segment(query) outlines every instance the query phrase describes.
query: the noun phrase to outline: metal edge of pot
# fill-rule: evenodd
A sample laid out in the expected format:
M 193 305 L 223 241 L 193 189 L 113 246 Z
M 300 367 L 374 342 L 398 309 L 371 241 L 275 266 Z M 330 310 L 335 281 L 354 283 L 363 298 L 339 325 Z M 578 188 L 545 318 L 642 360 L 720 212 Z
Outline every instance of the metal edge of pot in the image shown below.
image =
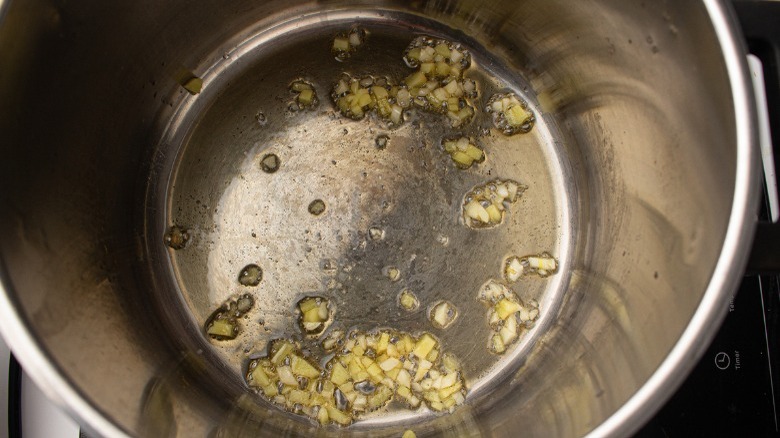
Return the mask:
M 81 429 L 94 436 L 115 437 L 130 437 L 127 433 L 109 420 L 98 410 L 74 387 L 65 379 L 61 375 L 58 369 L 49 361 L 45 352 L 37 343 L 15 311 L 15 307 L 9 298 L 5 286 L 8 282 L 6 276 L 6 269 L 0 257 L 0 334 L 8 345 L 25 372 L 49 399 L 73 418 L 77 419 Z M 5 21 L 10 1 L 0 0 L 0 26 Z
M 0 0 L 0 23 L 5 18 L 5 14 L 7 11 L 7 4 L 8 4 L 6 0 Z
M 726 233 L 720 255 L 700 303 L 690 322 L 675 345 L 647 382 L 611 416 L 588 434 L 590 438 L 600 437 L 631 436 L 651 418 L 682 384 L 708 348 L 726 315 L 727 303 L 738 286 L 744 273 L 757 223 L 759 179 L 755 173 L 760 171 L 757 141 L 757 123 L 754 94 L 747 64 L 747 51 L 734 10 L 727 0 L 703 0 L 718 38 L 728 74 L 734 104 L 736 131 L 736 173 L 732 207 Z
M 8 345 L 25 372 L 45 395 L 51 401 L 73 418 L 77 419 L 80 427 L 95 436 L 114 437 L 129 437 L 129 435 L 109 420 L 89 402 L 65 379 L 61 375 L 59 371 L 49 360 L 32 335 L 21 321 L 15 311 L 15 307 L 9 298 L 5 289 L 4 267 L 0 262 L 0 332 Z
M 651 417 L 682 383 L 709 345 L 726 314 L 725 305 L 741 279 L 755 231 L 758 181 L 754 176 L 759 166 L 756 150 L 756 122 L 755 107 L 745 55 L 746 51 L 733 10 L 726 0 L 703 0 L 718 37 L 730 80 L 735 109 L 737 151 L 736 178 L 733 204 L 721 254 L 699 307 L 678 342 L 650 379 L 615 413 L 589 433 L 589 437 L 626 436 L 635 432 Z M 81 426 L 98 436 L 111 437 L 128 437 L 127 433 L 109 420 L 80 394 L 58 371 L 20 320 L 5 290 L 5 270 L 0 259 L 0 332 L 13 352 L 24 352 L 16 357 L 28 375 L 49 399 L 79 421 Z M 8 2 L 0 0 L 0 26 L 5 18 Z

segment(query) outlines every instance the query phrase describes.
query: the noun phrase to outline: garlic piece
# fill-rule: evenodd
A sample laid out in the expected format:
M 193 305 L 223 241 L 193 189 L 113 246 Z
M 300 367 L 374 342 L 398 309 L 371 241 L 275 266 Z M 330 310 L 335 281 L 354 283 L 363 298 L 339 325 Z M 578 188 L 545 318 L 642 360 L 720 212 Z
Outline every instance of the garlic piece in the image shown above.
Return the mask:
M 389 279 L 393 282 L 394 282 L 398 281 L 401 277 L 401 273 L 399 269 L 393 266 L 386 266 L 383 270 L 383 274 Z
M 524 267 L 521 263 L 519 257 L 513 256 L 508 259 L 505 263 L 504 273 L 504 277 L 508 283 L 512 283 L 517 282 L 524 272 Z
M 458 317 L 458 312 L 454 305 L 447 301 L 441 301 L 433 306 L 429 314 L 429 318 L 434 325 L 439 328 L 444 329 L 450 326 Z
M 487 321 L 492 332 L 488 344 L 488 349 L 495 354 L 503 354 L 507 348 L 518 340 L 520 335 L 520 329 L 530 329 L 539 315 L 538 303 L 533 299 L 524 304 L 515 293 L 506 286 L 493 280 L 489 280 L 480 289 L 477 299 L 487 306 Z
M 403 289 L 399 295 L 398 300 L 400 306 L 405 310 L 409 311 L 413 311 L 419 308 L 419 301 L 415 294 L 409 289 Z
M 464 196 L 463 217 L 465 225 L 471 228 L 489 228 L 494 227 L 502 223 L 509 204 L 516 202 L 519 196 L 528 188 L 514 181 L 497 179 L 475 187 Z M 458 150 L 458 143 L 444 146 L 454 150 Z
M 424 333 L 417 339 L 406 333 L 387 331 L 373 333 L 353 332 L 347 335 L 342 349 L 328 363 L 324 370 L 303 355 L 299 346 L 287 340 L 271 341 L 267 357 L 249 361 L 246 377 L 247 384 L 270 401 L 292 411 L 307 415 L 323 424 L 335 423 L 344 426 L 351 424 L 360 414 L 380 409 L 395 398 L 414 410 L 424 403 L 433 410 L 450 411 L 465 401 L 466 389 L 458 361 L 449 353 L 439 354 L 439 343 L 432 335 Z
M 514 256 L 509 257 L 505 263 L 504 274 L 505 279 L 511 283 L 518 281 L 522 276 L 537 275 L 544 278 L 557 272 L 558 268 L 558 263 L 556 259 L 548 253 L 545 252 L 538 255 L 531 255 L 522 257 Z
M 485 159 L 485 154 L 483 150 L 477 146 L 475 141 L 471 138 L 467 137 L 462 137 L 458 138 L 445 138 L 442 142 L 443 149 L 448 153 L 459 169 L 469 169 L 473 164 L 482 163 Z
M 519 133 L 526 133 L 531 130 L 535 122 L 535 117 L 533 113 L 529 108 L 527 103 L 512 93 L 505 94 L 497 94 L 491 97 L 486 104 L 485 111 L 492 114 L 494 126 L 506 135 L 513 135 Z
M 367 35 L 367 31 L 359 27 L 354 27 L 347 33 L 341 33 L 334 38 L 331 50 L 337 60 L 344 61 L 350 57 L 355 52 L 357 48 L 363 44 Z
M 318 334 L 324 331 L 331 318 L 329 306 L 329 301 L 325 298 L 317 296 L 307 297 L 300 300 L 297 305 L 297 309 L 299 313 L 299 323 L 304 332 L 308 334 Z
M 294 104 L 290 107 L 295 110 L 304 110 L 302 109 L 312 108 L 318 104 L 318 99 L 315 88 L 312 84 L 301 79 L 299 79 L 292 82 L 289 87 L 290 91 L 294 94 Z

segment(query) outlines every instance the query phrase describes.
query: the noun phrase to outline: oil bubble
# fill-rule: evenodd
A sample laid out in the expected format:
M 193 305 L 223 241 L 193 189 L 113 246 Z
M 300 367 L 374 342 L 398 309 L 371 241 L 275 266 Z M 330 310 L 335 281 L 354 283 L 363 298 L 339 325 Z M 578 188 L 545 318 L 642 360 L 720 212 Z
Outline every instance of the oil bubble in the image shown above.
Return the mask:
M 260 162 L 260 166 L 263 171 L 267 173 L 275 173 L 279 169 L 280 165 L 280 159 L 276 154 L 270 153 L 265 155 L 264 155 Z
M 325 202 L 320 199 L 316 199 L 309 204 L 308 209 L 309 213 L 313 215 L 318 216 L 325 212 L 326 207 Z
M 381 150 L 386 148 L 387 145 L 389 141 L 389 136 L 385 135 L 380 135 L 376 138 L 375 143 L 377 148 Z
M 254 264 L 249 264 L 242 269 L 239 274 L 238 279 L 239 283 L 244 286 L 249 286 L 253 287 L 259 285 L 263 277 L 263 271 L 258 265 Z
M 255 119 L 260 126 L 265 126 L 267 123 L 267 117 L 264 112 L 260 111 L 258 111 L 255 115 Z
M 420 304 L 419 300 L 415 294 L 409 289 L 403 289 L 398 297 L 398 304 L 405 310 L 410 312 L 418 309 Z
M 395 282 L 399 280 L 401 276 L 401 272 L 400 271 L 397 267 L 391 266 L 387 266 L 382 269 L 382 274 L 393 282 Z
M 190 235 L 187 229 L 184 228 L 177 225 L 172 225 L 169 229 L 164 238 L 165 244 L 171 248 L 175 250 L 183 249 L 187 244 L 190 238 Z

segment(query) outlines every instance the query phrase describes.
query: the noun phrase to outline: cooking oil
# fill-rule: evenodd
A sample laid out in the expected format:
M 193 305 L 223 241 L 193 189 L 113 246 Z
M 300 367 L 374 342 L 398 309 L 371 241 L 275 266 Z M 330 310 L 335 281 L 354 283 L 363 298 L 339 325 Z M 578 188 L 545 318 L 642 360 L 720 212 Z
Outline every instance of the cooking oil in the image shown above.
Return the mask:
M 273 352 L 262 347 L 275 339 L 287 339 L 299 346 L 303 358 L 322 368 L 350 332 L 374 333 L 386 327 L 415 337 L 430 332 L 460 365 L 464 397 L 478 397 L 497 374 L 512 374 L 527 356 L 562 288 L 556 276 L 522 276 L 511 286 L 519 301 L 540 303 L 526 312 L 535 324 L 518 327 L 518 337 L 500 354 L 490 354 L 489 338 L 498 334 L 485 318 L 485 305 L 475 298 L 485 281 L 504 278 L 506 254 L 547 254 L 564 264 L 569 254 L 560 230 L 568 228 L 567 201 L 551 123 L 539 110 L 524 78 L 514 75 L 476 41 L 447 37 L 446 32 L 414 35 L 379 18 L 359 25 L 361 41 L 342 54 L 331 49 L 337 36 L 351 37 L 351 24 L 324 21 L 319 29 L 296 28 L 272 45 L 261 44 L 231 58 L 231 81 L 211 81 L 198 98 L 211 99 L 192 125 L 171 186 L 171 221 L 199 230 L 197 239 L 171 256 L 183 298 L 197 321 L 214 322 L 214 304 L 229 301 L 237 289 L 234 260 L 253 260 L 262 267 L 263 297 L 236 320 L 240 329 L 233 339 L 214 340 L 211 344 L 225 365 L 240 375 L 253 360 Z M 431 413 L 383 404 L 373 412 L 361 414 L 360 422 L 402 422 Z M 366 90 L 370 103 L 345 113 L 339 106 L 339 80 Z M 483 152 L 468 165 L 458 163 L 442 142 L 461 138 Z M 501 114 L 487 108 L 492 96 L 514 96 L 524 113 Z M 301 302 L 312 297 L 328 309 L 324 321 L 304 321 Z M 433 70 L 423 61 L 409 56 L 413 49 L 433 51 Z M 523 196 L 499 198 L 501 184 L 514 183 Z M 465 207 L 473 200 L 489 214 L 485 223 L 481 210 L 467 214 Z M 322 99 L 309 111 L 299 111 L 310 102 L 307 89 Z M 530 114 L 514 133 L 506 128 L 519 116 Z M 279 404 L 303 414 L 302 406 Z M 195 198 L 215 208 L 197 208 Z M 280 150 L 284 151 L 284 171 L 280 173 Z M 402 295 L 411 298 L 411 306 L 403 306 Z M 289 111 L 291 95 L 297 111 Z

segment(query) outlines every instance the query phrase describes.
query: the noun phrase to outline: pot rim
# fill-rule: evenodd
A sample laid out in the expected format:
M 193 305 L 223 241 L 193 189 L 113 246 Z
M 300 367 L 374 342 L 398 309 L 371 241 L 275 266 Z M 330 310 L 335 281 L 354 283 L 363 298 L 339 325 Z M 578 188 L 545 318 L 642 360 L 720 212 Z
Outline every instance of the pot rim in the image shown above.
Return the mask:
M 718 39 L 728 75 L 735 112 L 734 117 L 736 128 L 736 171 L 732 207 L 722 248 L 708 285 L 696 311 L 679 339 L 656 370 L 640 389 L 636 392 L 613 414 L 589 433 L 588 438 L 630 436 L 646 423 L 674 393 L 688 376 L 710 345 L 727 313 L 727 304 L 743 277 L 757 222 L 757 216 L 759 181 L 755 176 L 760 169 L 757 151 L 757 124 L 754 95 L 747 62 L 747 49 L 733 8 L 727 0 L 703 0 Z
M 746 59 L 747 51 L 734 11 L 728 0 L 702 0 L 715 30 L 726 65 L 734 104 L 736 132 L 736 173 L 732 207 L 722 249 L 706 290 L 696 311 L 680 338 L 660 365 L 643 386 L 636 392 L 613 414 L 589 433 L 589 437 L 628 436 L 635 432 L 666 402 L 685 379 L 709 346 L 726 314 L 726 305 L 742 276 L 755 232 L 759 182 L 754 176 L 759 169 L 757 146 L 755 103 Z M 109 416 L 96 407 L 62 375 L 58 367 L 48 360 L 46 351 L 38 343 L 16 311 L 4 285 L 10 284 L 4 264 L 0 258 L 0 332 L 22 366 L 25 372 L 50 400 L 79 421 L 80 427 L 98 436 L 115 437 L 129 437 L 128 433 L 110 420 Z M 5 17 L 8 1 L 0 0 L 0 24 Z

